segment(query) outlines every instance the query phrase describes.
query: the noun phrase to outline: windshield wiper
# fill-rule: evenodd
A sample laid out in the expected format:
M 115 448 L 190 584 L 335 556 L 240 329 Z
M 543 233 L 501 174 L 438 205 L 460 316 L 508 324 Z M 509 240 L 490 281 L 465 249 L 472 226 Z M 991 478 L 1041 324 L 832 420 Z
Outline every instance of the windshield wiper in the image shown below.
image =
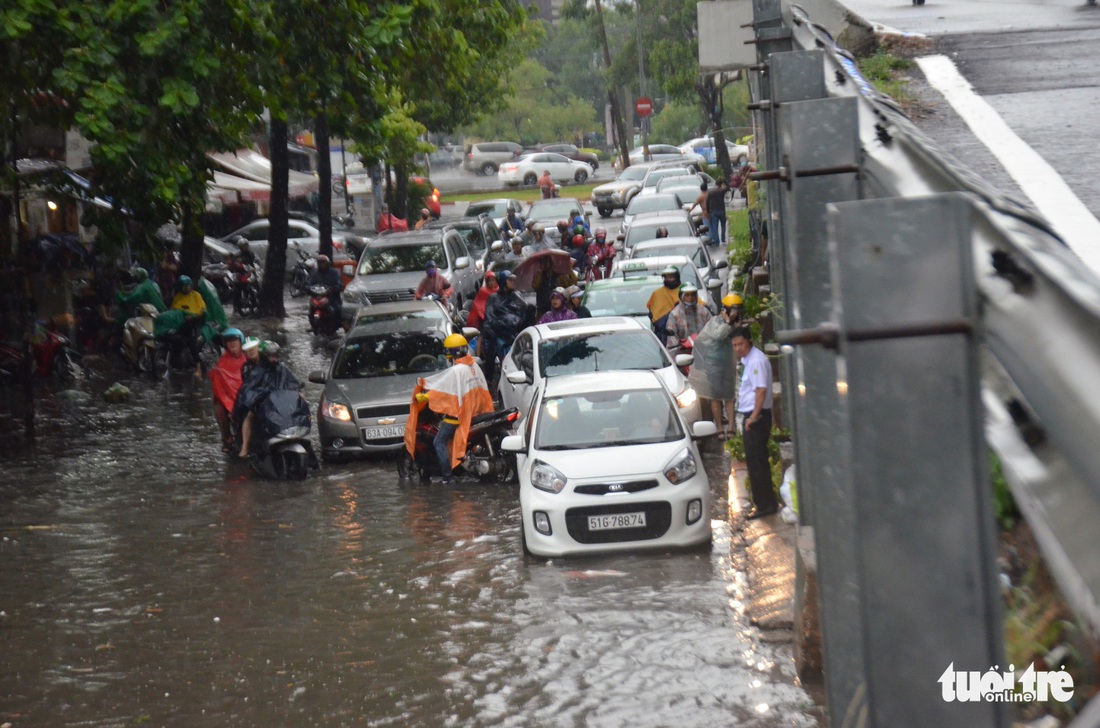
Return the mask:
M 539 446 L 539 450 L 550 451 L 556 451 L 571 450 L 586 449 L 593 446 L 588 444 L 561 444 L 559 445 Z

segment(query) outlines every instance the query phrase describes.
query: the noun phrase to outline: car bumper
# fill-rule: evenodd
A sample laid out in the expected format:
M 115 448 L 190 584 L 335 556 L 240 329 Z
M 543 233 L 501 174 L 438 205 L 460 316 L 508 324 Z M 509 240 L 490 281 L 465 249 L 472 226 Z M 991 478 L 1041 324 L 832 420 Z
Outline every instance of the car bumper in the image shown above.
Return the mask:
M 611 193 L 594 193 L 592 197 L 592 205 L 597 208 L 624 209 L 628 205 L 629 194 Z
M 588 495 L 576 494 L 572 489 L 584 482 L 570 483 L 570 491 L 556 494 L 549 493 L 531 487 L 526 473 L 521 474 L 521 508 L 524 536 L 528 550 L 535 555 L 547 558 L 630 551 L 680 549 L 710 543 L 711 535 L 709 483 L 700 463 L 700 470 L 695 477 L 678 485 L 668 484 L 661 475 L 656 476 L 662 486 L 632 494 Z M 632 514 L 646 513 L 646 526 L 592 531 L 588 527 L 588 516 Z M 550 534 L 542 532 L 536 527 L 536 513 L 545 513 L 550 523 Z M 699 517 L 688 524 L 689 506 L 695 501 Z M 629 476 L 628 480 L 645 480 L 647 476 Z
M 404 447 L 403 432 L 406 416 L 395 417 L 394 428 L 400 428 L 402 435 L 382 438 L 367 438 L 364 433 L 368 428 L 361 423 L 354 420 L 347 422 L 329 418 L 317 412 L 318 431 L 322 452 L 326 457 L 355 455 L 367 453 L 380 453 L 397 451 Z

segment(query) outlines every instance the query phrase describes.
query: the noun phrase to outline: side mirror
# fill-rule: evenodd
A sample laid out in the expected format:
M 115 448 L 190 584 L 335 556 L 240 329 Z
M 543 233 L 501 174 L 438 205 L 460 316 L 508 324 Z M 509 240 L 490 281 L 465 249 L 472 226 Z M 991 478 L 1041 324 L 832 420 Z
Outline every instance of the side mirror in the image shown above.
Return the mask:
M 690 213 L 694 207 L 694 203 L 685 203 L 681 206 L 683 210 Z
M 677 367 L 687 367 L 692 365 L 694 361 L 694 356 L 691 354 L 677 354 L 674 359 L 674 362 Z
M 719 278 L 709 278 L 706 284 L 707 291 L 720 290 L 722 282 Z
M 353 277 L 355 273 L 355 267 L 349 264 L 342 267 L 342 274 L 347 277 Z
M 490 250 L 494 252 L 498 252 L 504 249 L 504 244 L 502 240 L 497 240 L 490 244 Z
M 692 435 L 693 439 L 700 439 L 702 438 L 716 435 L 718 431 L 716 424 L 710 421 L 702 420 L 694 423 L 692 427 Z
M 327 380 L 327 376 L 324 370 L 317 369 L 319 370 L 312 370 L 309 374 L 308 379 L 311 383 L 320 384 L 324 384 Z
M 479 329 L 473 327 L 463 327 L 461 332 L 464 337 L 469 340 L 480 335 Z
M 454 267 L 455 270 L 462 270 L 468 268 L 470 265 L 470 258 L 467 256 L 463 256 L 458 258 L 455 262 Z
M 712 268 L 715 270 L 719 270 L 724 269 L 729 267 L 728 260 L 723 258 L 713 262 Z
M 528 377 L 525 371 L 519 370 L 515 370 L 507 373 L 506 378 L 509 383 L 516 384 L 526 384 L 528 381 Z
M 518 435 L 510 435 L 503 438 L 500 445 L 501 449 L 507 452 L 518 453 L 522 453 L 526 452 L 523 442 L 522 437 Z M 713 423 L 711 423 L 712 429 L 714 428 Z

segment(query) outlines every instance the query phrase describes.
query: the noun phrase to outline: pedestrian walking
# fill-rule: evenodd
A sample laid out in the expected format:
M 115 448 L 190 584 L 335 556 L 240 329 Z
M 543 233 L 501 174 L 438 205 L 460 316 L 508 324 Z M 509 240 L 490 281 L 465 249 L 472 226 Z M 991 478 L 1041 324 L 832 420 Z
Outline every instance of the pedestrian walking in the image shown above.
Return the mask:
M 726 242 L 726 219 L 725 196 L 727 189 L 727 182 L 720 177 L 712 190 L 707 191 L 706 202 L 706 208 L 708 216 L 708 223 L 711 241 L 715 245 Z
M 732 339 L 734 350 L 740 360 L 741 380 L 738 392 L 737 409 L 742 418 L 742 433 L 751 494 L 754 506 L 746 515 L 747 519 L 761 518 L 778 512 L 779 506 L 772 479 L 768 446 L 772 424 L 772 371 L 770 362 L 765 354 L 753 345 L 751 330 L 747 326 L 735 331 Z

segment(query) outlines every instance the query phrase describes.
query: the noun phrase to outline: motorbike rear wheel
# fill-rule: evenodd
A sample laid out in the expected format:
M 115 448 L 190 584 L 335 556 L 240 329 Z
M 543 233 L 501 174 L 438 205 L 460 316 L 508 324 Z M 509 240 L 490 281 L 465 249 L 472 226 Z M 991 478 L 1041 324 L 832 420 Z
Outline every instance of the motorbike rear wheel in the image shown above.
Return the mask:
M 258 309 L 258 300 L 255 289 L 251 286 L 247 286 L 239 293 L 240 299 L 238 305 L 238 313 L 243 316 L 250 317 L 256 314 Z
M 52 365 L 53 373 L 57 375 L 60 380 L 67 383 L 83 378 L 85 371 L 81 355 L 68 349 L 64 349 L 57 353 L 53 360 Z
M 293 272 L 289 287 L 289 293 L 292 298 L 297 298 L 303 296 L 307 292 L 306 283 L 308 275 L 304 270 L 296 268 Z
M 148 346 L 142 345 L 139 350 L 137 355 L 136 368 L 141 373 L 152 373 L 154 368 L 154 362 L 155 356 L 154 349 Z
M 171 357 L 168 347 L 160 347 L 155 350 L 153 357 L 153 365 L 151 371 L 154 377 L 158 379 L 167 378 L 171 365 Z

